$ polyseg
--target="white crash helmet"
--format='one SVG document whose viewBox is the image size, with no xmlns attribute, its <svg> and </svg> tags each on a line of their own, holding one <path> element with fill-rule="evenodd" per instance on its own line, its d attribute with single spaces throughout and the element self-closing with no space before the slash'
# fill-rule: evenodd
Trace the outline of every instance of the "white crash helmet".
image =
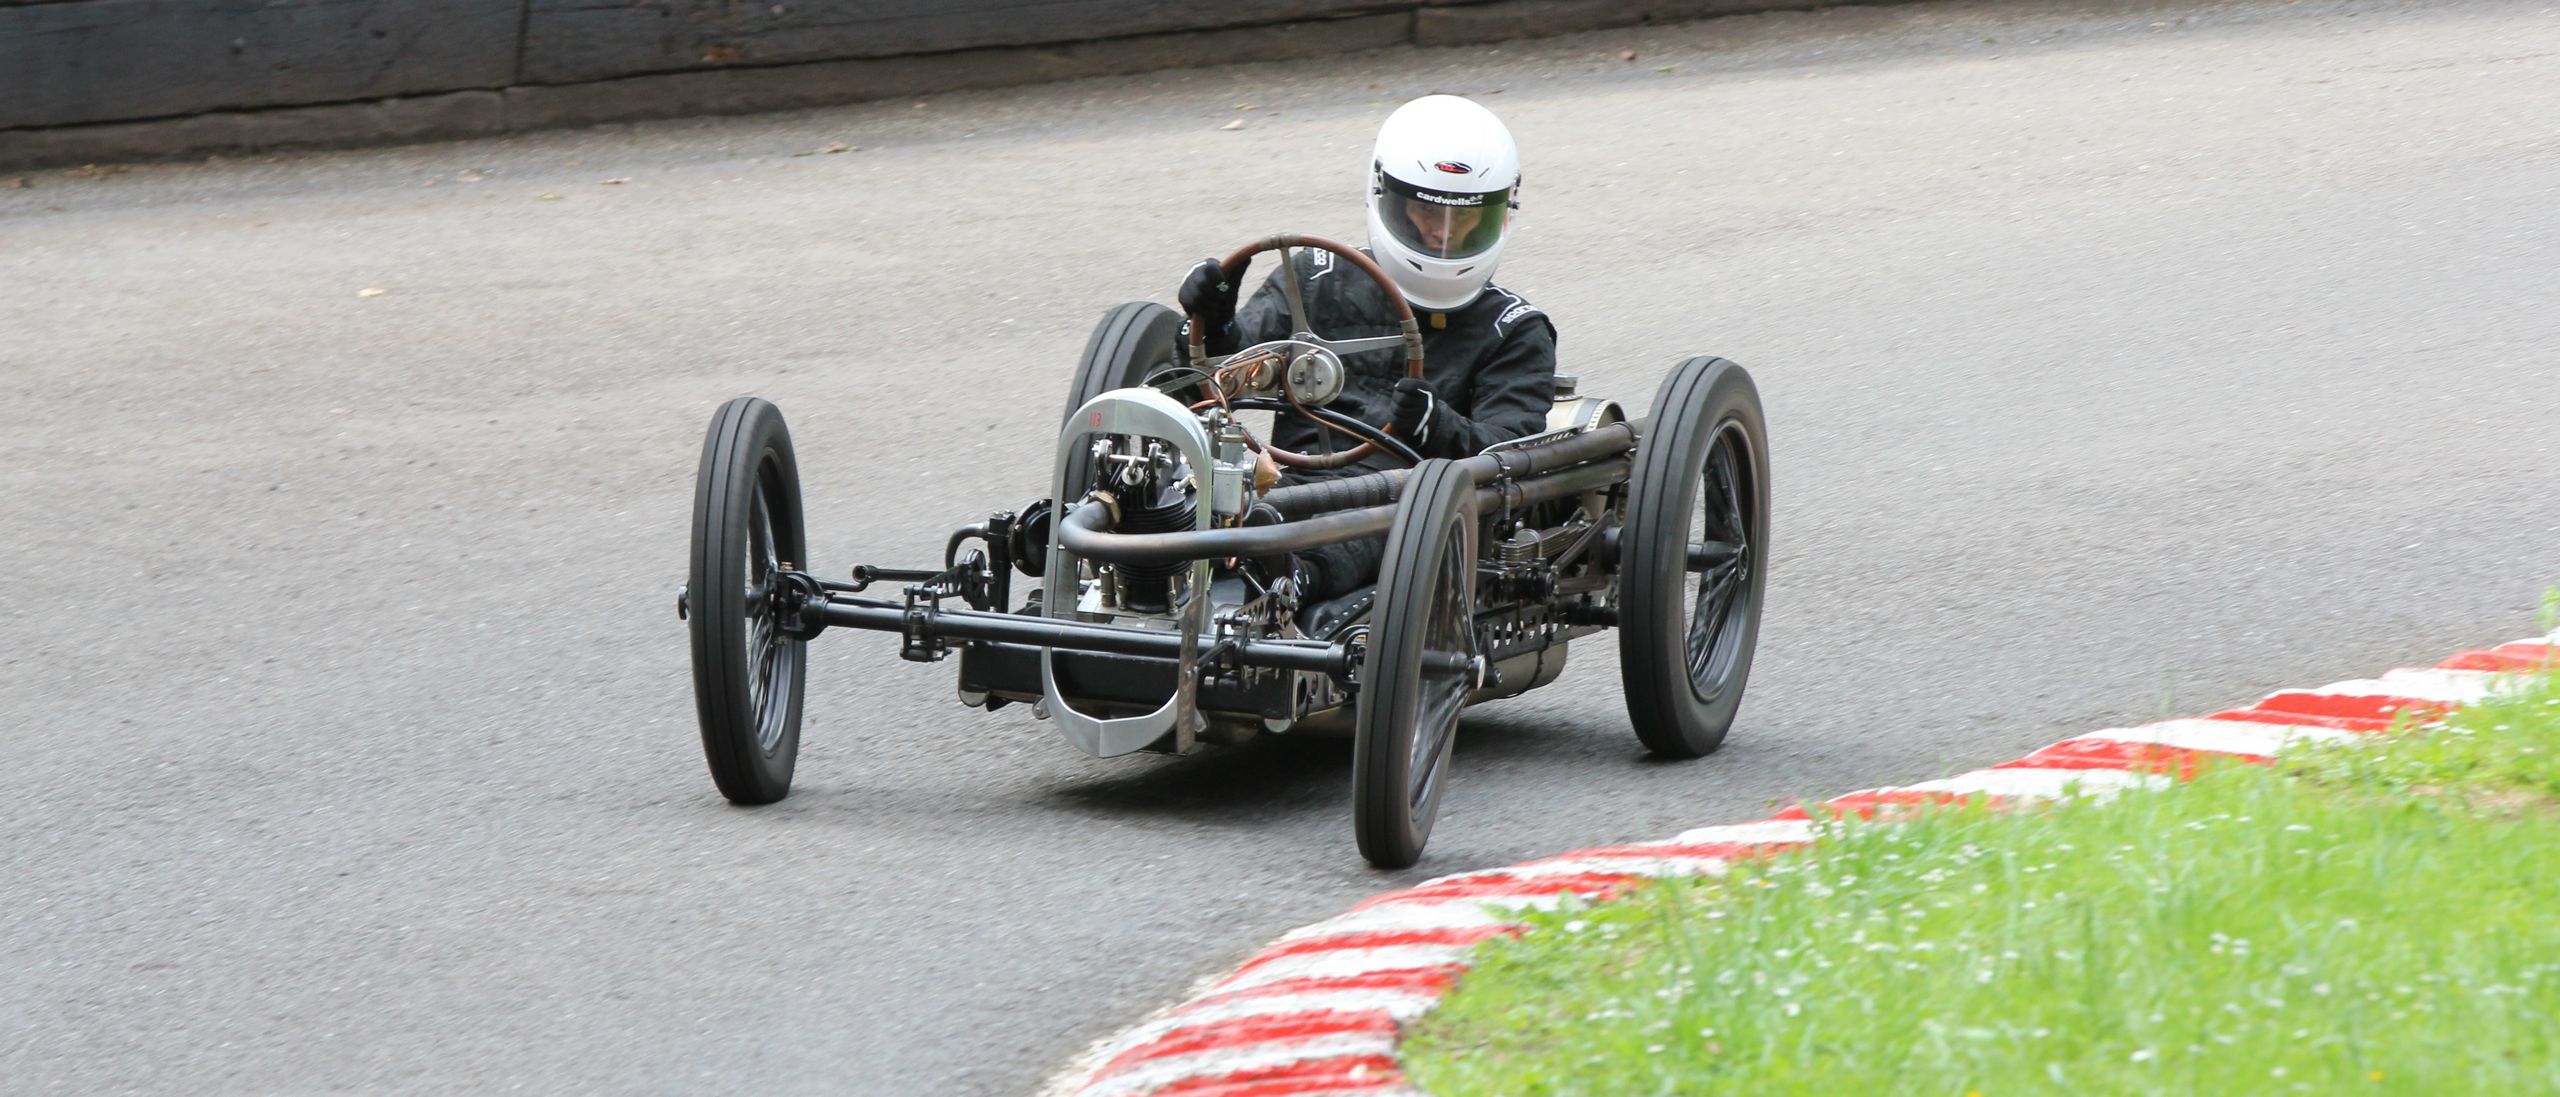
<svg viewBox="0 0 2560 1097">
<path fill-rule="evenodd" d="M 1368 205 L 1369 243 L 1376 258 L 1416 308 L 1438 311 L 1454 310 L 1472 301 L 1490 280 L 1507 236 L 1520 176 L 1519 154 L 1509 131 L 1493 113 L 1471 100 L 1451 95 L 1430 95 L 1410 101 L 1393 112 L 1382 127 L 1373 150 Z"/>
</svg>

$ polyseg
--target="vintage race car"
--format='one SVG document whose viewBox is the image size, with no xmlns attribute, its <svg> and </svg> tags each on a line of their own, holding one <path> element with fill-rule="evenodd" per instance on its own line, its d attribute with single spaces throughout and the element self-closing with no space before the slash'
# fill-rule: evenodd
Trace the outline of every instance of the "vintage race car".
<svg viewBox="0 0 2560 1097">
<path fill-rule="evenodd" d="M 1378 282 L 1403 321 L 1398 335 L 1340 340 L 1315 332 L 1292 294 L 1293 336 L 1215 357 L 1181 336 L 1183 316 L 1153 302 L 1122 305 L 1103 316 L 1071 384 L 1048 497 L 955 530 L 938 568 L 853 567 L 849 582 L 821 578 L 810 568 L 794 446 L 777 407 L 755 396 L 732 399 L 715 414 L 699 462 L 688 581 L 678 603 L 689 624 L 700 734 L 715 785 L 736 804 L 772 803 L 788 794 L 799 740 L 809 641 L 831 627 L 895 633 L 904 659 L 956 661 L 961 702 L 990 711 L 1021 702 L 1088 754 L 1184 753 L 1265 733 L 1347 733 L 1354 741 L 1354 831 L 1363 857 L 1390 869 L 1417 861 L 1437 816 L 1461 709 L 1554 682 L 1572 640 L 1616 627 L 1627 707 L 1640 741 L 1658 755 L 1689 759 L 1716 749 L 1733 721 L 1751 666 L 1765 584 L 1769 514 L 1766 428 L 1754 382 L 1738 364 L 1695 356 L 1674 367 L 1642 422 L 1560 378 L 1547 430 L 1459 460 L 1421 460 L 1389 431 L 1330 410 L 1352 353 L 1400 347 L 1410 376 L 1422 376 L 1421 331 L 1397 287 L 1363 252 L 1316 237 L 1278 234 L 1228 255 L 1225 269 L 1239 279 L 1257 253 L 1317 247 Z M 1292 588 L 1286 553 L 1383 534 L 1386 554 L 1374 587 L 1314 603 Z M 1252 411 L 1313 418 L 1343 438 L 1343 449 L 1301 455 L 1262 442 L 1243 417 Z M 1291 484 L 1278 470 L 1339 468 L 1383 450 L 1413 467 Z M 1037 584 L 1016 598 L 1016 573 Z"/>
</svg>

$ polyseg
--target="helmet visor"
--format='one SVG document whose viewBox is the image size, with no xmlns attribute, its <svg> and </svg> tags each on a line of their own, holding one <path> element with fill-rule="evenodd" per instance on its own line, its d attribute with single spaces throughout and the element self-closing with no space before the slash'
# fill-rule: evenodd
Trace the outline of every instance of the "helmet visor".
<svg viewBox="0 0 2560 1097">
<path fill-rule="evenodd" d="M 1463 259 L 1484 253 L 1502 239 L 1504 222 L 1510 207 L 1510 189 L 1476 193 L 1446 192 L 1420 188 L 1380 172 L 1380 219 L 1399 242 L 1426 256 L 1443 259 Z"/>
</svg>

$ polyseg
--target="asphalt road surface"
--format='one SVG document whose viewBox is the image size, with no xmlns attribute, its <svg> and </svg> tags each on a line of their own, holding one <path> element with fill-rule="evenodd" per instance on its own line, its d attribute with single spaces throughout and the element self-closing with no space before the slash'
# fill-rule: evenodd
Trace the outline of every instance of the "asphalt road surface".
<svg viewBox="0 0 2560 1097">
<path fill-rule="evenodd" d="M 2075 732 L 2226 705 L 2528 633 L 2560 556 L 2560 15 L 2541 2 L 1941 4 L 1760 17 L 1486 48 L 1386 52 L 753 117 L 0 182 L 0 842 L 0 1092 L 1026 1094 L 1076 1052 L 1284 931 L 1420 877 L 1760 815 L 1777 802 L 1968 769 Z M 822 566 L 925 561 L 953 526 L 1036 497 L 1073 357 L 1110 304 L 1169 294 L 1189 262 L 1275 229 L 1357 237 L 1365 146 L 1393 103 L 1434 90 L 1484 95 L 1525 146 L 1525 208 L 1502 278 L 1556 316 L 1568 371 L 1641 409 L 1676 355 L 1711 350 L 1753 367 L 1772 415 L 1777 552 L 1756 678 L 1728 747 L 1697 763 L 1647 762 L 1627 726 L 1609 642 L 1585 643 L 1556 687 L 1470 715 L 1430 855 L 1410 873 L 1369 871 L 1351 846 L 1346 743 L 1276 739 L 1191 758 L 1086 759 L 1020 707 L 988 716 L 954 703 L 950 667 L 901 663 L 886 636 L 832 633 L 816 645 L 798 788 L 781 806 L 736 810 L 714 795 L 696 743 L 683 628 L 674 616 L 700 432 L 722 398 L 761 392 L 791 417 Z"/>
</svg>

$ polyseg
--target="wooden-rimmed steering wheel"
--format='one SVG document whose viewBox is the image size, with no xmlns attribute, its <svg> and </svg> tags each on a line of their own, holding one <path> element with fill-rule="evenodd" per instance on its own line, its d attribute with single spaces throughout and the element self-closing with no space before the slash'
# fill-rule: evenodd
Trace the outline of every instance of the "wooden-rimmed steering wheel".
<svg viewBox="0 0 2560 1097">
<path fill-rule="evenodd" d="M 1406 360 L 1406 377 L 1420 379 L 1424 374 L 1423 344 L 1417 319 L 1408 301 L 1383 268 L 1359 250 L 1325 238 L 1299 234 L 1274 234 L 1242 247 L 1220 261 L 1224 277 L 1239 285 L 1254 255 L 1279 251 L 1282 270 L 1292 272 L 1281 279 L 1295 340 L 1319 347 L 1337 357 L 1402 345 Z M 1330 252 L 1373 280 L 1395 311 L 1402 332 L 1396 335 L 1343 340 L 1329 339 L 1314 332 L 1302 289 L 1294 273 L 1290 248 L 1303 247 Z M 1380 451 L 1380 445 L 1364 440 L 1351 450 L 1321 455 L 1298 454 L 1270 444 L 1258 447 L 1280 465 L 1303 468 L 1326 469 L 1348 465 Z M 1189 315 L 1187 355 L 1191 366 L 1207 376 L 1215 373 L 1207 365 L 1204 324 L 1198 315 Z M 1392 423 L 1378 426 L 1381 433 L 1393 434 Z"/>
</svg>

